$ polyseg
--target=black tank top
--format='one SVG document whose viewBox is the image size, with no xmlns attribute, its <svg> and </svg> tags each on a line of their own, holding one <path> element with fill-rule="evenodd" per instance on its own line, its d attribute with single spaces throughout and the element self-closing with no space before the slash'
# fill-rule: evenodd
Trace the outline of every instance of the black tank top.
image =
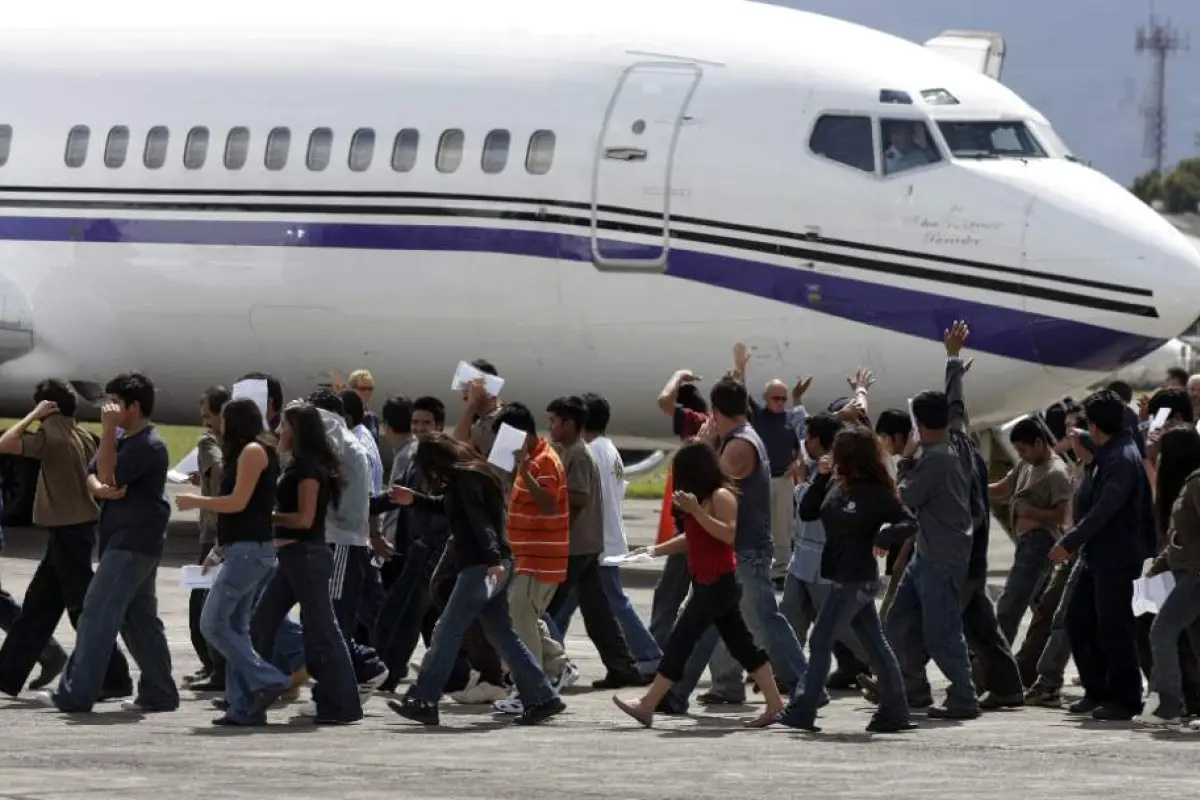
<svg viewBox="0 0 1200 800">
<path fill-rule="evenodd" d="M 271 517 L 275 504 L 275 493 L 279 472 L 278 458 L 274 447 L 264 445 L 268 456 L 268 465 L 260 475 L 248 504 L 240 513 L 218 514 L 217 538 L 219 544 L 226 545 L 235 542 L 263 542 L 273 540 L 273 531 Z M 219 493 L 225 497 L 233 493 L 237 478 L 237 461 L 225 465 Z"/>
</svg>

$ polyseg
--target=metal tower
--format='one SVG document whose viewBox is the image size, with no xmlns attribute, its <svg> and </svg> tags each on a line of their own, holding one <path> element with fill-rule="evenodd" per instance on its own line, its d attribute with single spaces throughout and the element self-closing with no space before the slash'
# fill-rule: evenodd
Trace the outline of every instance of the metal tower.
<svg viewBox="0 0 1200 800">
<path fill-rule="evenodd" d="M 1152 81 L 1141 110 L 1145 120 L 1144 154 L 1154 161 L 1155 171 L 1162 175 L 1166 149 L 1166 67 L 1168 58 L 1181 50 L 1187 50 L 1189 45 L 1187 38 L 1171 25 L 1170 21 L 1159 24 L 1152 9 L 1148 26 L 1139 28 L 1136 39 L 1136 50 L 1138 54 L 1149 53 L 1153 61 Z"/>
</svg>

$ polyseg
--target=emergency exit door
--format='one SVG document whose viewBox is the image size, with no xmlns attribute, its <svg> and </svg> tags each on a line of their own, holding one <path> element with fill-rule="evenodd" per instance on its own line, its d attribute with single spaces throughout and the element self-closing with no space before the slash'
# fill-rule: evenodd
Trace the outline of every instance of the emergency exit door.
<svg viewBox="0 0 1200 800">
<path fill-rule="evenodd" d="M 681 134 L 685 127 L 688 109 L 703 72 L 699 65 L 686 62 L 643 62 L 628 67 L 620 76 L 603 120 L 594 161 L 591 218 L 591 251 L 594 264 L 601 270 L 665 271 L 670 244 L 670 222 L 674 160 Z M 604 209 L 613 208 L 649 211 L 654 215 L 638 221 L 634 230 L 623 230 Z"/>
</svg>

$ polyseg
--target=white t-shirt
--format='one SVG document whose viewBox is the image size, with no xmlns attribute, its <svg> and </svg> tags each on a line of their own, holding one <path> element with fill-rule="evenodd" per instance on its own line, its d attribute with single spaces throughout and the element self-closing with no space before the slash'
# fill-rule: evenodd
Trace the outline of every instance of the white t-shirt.
<svg viewBox="0 0 1200 800">
<path fill-rule="evenodd" d="M 621 555 L 629 552 L 623 518 L 623 506 L 626 490 L 623 462 L 617 449 L 610 439 L 601 435 L 588 444 L 599 470 L 602 489 L 602 505 L 604 540 L 603 556 Z"/>
</svg>

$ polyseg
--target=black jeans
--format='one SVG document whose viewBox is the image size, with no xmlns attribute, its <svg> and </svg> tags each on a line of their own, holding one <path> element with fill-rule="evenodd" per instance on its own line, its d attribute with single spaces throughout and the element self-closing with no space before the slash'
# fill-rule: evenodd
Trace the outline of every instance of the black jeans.
<svg viewBox="0 0 1200 800">
<path fill-rule="evenodd" d="M 79 525 L 48 529 L 46 550 L 27 588 L 20 617 L 13 624 L 0 648 L 0 692 L 15 697 L 21 692 L 65 612 L 73 627 L 77 626 L 84 599 L 93 576 L 92 553 L 95 542 L 95 522 Z M 115 644 L 103 682 L 103 692 L 122 696 L 131 694 L 133 686 L 126 659 Z"/>
<path fill-rule="evenodd" d="M 354 670 L 343 634 L 337 623 L 329 589 L 333 568 L 333 554 L 325 543 L 297 542 L 278 548 L 278 564 L 260 598 L 251 623 L 251 635 L 254 647 L 259 653 L 272 653 L 277 632 L 293 606 L 299 604 L 304 643 L 305 666 L 316 681 L 313 693 L 320 719 L 349 722 L 362 719 L 362 710 Z"/>
<path fill-rule="evenodd" d="M 579 606 L 588 635 L 599 654 L 609 675 L 636 676 L 640 674 L 619 624 L 604 592 L 599 566 L 600 554 L 569 555 L 567 579 L 558 587 L 547 609 L 547 616 L 556 621 L 573 590 L 577 591 Z"/>
<path fill-rule="evenodd" d="M 6 633 L 10 632 L 21 614 L 22 609 L 19 603 L 0 584 L 0 629 Z M 43 649 L 39 657 L 39 662 L 44 665 L 49 665 L 58 662 L 61 666 L 66 660 L 67 656 L 60 644 L 52 637 Z"/>
<path fill-rule="evenodd" d="M 1132 607 L 1132 584 L 1139 571 L 1135 566 L 1127 569 L 1095 569 L 1085 561 L 1067 611 L 1066 626 L 1072 654 L 1079 672 L 1086 697 L 1097 702 L 1114 705 L 1132 713 L 1140 712 L 1142 683 L 1137 657 L 1135 628 Z"/>
<path fill-rule="evenodd" d="M 396 682 L 407 673 L 409 661 L 423 630 L 423 624 L 432 605 L 430 593 L 430 576 L 432 569 L 433 554 L 427 546 L 420 542 L 410 545 L 403 560 L 402 570 L 391 586 L 376 621 L 373 636 L 373 643 Z"/>
<path fill-rule="evenodd" d="M 989 691 L 996 695 L 1014 697 L 1022 695 L 1023 687 L 1017 664 L 1008 642 L 998 622 L 996 609 L 986 591 L 986 575 L 974 578 L 968 578 L 964 586 L 963 599 L 963 630 L 969 646 L 980 663 L 983 677 L 981 689 Z"/>
<path fill-rule="evenodd" d="M 338 626 L 344 635 L 354 668 L 357 681 L 363 683 L 375 677 L 383 667 L 383 663 L 374 649 L 356 638 L 359 622 L 359 614 L 368 577 L 368 570 L 379 571 L 371 565 L 372 551 L 366 546 L 331 545 L 333 561 L 333 578 L 330 588 L 333 606 Z"/>
<path fill-rule="evenodd" d="M 672 682 L 678 682 L 682 679 L 685 667 L 700 639 L 710 627 L 715 627 L 730 654 L 747 673 L 753 673 L 768 663 L 767 653 L 757 646 L 740 610 L 741 590 L 734 573 L 728 573 L 711 584 L 693 584 L 690 597 L 684 606 L 669 639 L 657 673 Z"/>
<path fill-rule="evenodd" d="M 649 630 L 661 649 L 665 649 L 678 618 L 680 610 L 691 588 L 691 578 L 686 554 L 678 554 L 667 557 L 652 597 L 651 616 Z"/>
<path fill-rule="evenodd" d="M 225 679 L 225 659 L 216 649 L 210 646 L 200 629 L 200 617 L 209 591 L 203 589 L 193 589 L 189 596 L 189 631 L 191 643 L 204 671 L 208 673 L 212 682 L 218 686 L 223 686 Z M 203 564 L 210 550 L 214 547 L 214 543 L 200 543 L 197 564 Z"/>
</svg>

